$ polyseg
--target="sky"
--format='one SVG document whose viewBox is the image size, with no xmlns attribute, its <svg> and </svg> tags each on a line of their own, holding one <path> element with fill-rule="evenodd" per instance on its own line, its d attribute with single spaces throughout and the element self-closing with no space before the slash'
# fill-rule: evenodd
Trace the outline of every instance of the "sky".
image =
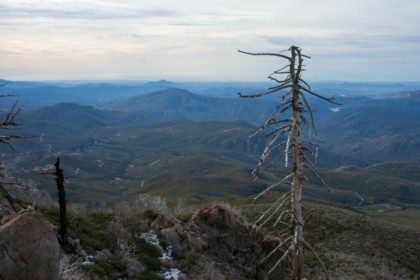
<svg viewBox="0 0 420 280">
<path fill-rule="evenodd" d="M 293 45 L 299 46 L 304 54 L 312 58 L 305 60 L 306 68 L 303 78 L 308 80 L 373 81 L 420 81 L 420 0 L 205 0 L 25 0 L 0 0 L 0 78 L 12 80 L 148 80 L 165 79 L 177 81 L 265 81 L 269 74 L 287 64 L 285 60 L 274 57 L 251 56 L 240 53 L 236 50 L 279 53 Z"/>
</svg>

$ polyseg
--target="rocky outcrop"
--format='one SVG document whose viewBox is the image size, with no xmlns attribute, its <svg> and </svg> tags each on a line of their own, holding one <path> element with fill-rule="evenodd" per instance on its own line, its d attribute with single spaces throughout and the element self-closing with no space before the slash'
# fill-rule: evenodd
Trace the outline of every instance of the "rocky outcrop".
<svg viewBox="0 0 420 280">
<path fill-rule="evenodd" d="M 1 266 L 0 273 L 0 279 L 28 280 L 26 279 L 39 280 L 59 279 L 59 245 L 55 234 L 51 224 L 40 214 L 32 210 L 24 210 L 4 218 L 0 222 L 0 262 Z"/>
<path fill-rule="evenodd" d="M 190 222 L 182 224 L 176 222 L 171 226 L 166 226 L 160 230 L 160 235 L 168 244 L 172 246 L 174 258 L 185 259 L 198 263 L 201 268 L 208 268 L 208 264 L 212 264 L 211 270 L 217 275 L 224 275 L 213 279 L 224 279 L 229 276 L 233 279 L 255 279 L 259 280 L 276 279 L 283 279 L 285 275 L 281 269 L 268 276 L 268 272 L 275 263 L 277 259 L 275 257 L 271 260 L 261 263 L 262 259 L 268 255 L 278 244 L 278 239 L 268 237 L 262 233 L 254 230 L 238 215 L 225 207 L 216 205 L 211 207 L 201 209 L 195 213 Z M 185 271 L 189 276 L 189 280 L 194 271 Z"/>
</svg>

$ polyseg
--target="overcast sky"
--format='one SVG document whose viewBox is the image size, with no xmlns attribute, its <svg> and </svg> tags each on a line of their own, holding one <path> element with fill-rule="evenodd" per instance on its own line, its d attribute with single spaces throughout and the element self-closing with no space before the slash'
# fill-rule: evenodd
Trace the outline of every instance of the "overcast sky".
<svg viewBox="0 0 420 280">
<path fill-rule="evenodd" d="M 205 0 L 26 0 L 0 0 L 0 78 L 15 80 L 87 80 L 120 79 L 152 80 L 157 79 L 211 81 L 265 81 L 268 74 L 284 65 L 285 61 L 267 57 L 253 57 L 238 53 L 238 49 L 254 52 L 276 52 L 286 49 L 291 45 L 297 45 L 313 59 L 305 61 L 308 67 L 304 77 L 308 80 L 385 81 L 420 81 L 420 0 Z"/>
</svg>

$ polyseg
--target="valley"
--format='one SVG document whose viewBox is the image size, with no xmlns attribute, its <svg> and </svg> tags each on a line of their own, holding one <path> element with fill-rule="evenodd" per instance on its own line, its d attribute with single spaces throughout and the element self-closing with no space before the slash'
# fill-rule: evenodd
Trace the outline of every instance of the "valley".
<svg viewBox="0 0 420 280">
<path fill-rule="evenodd" d="M 253 181 L 249 174 L 255 166 L 267 140 L 266 135 L 256 132 L 259 125 L 263 123 L 276 105 L 275 100 L 269 99 L 256 100 L 227 97 L 219 98 L 221 92 L 230 90 L 231 95 L 242 90 L 255 90 L 265 84 L 226 85 L 212 84 L 194 87 L 202 94 L 197 94 L 181 88 L 164 88 L 170 86 L 182 86 L 194 88 L 191 84 L 182 85 L 166 81 L 160 81 L 138 85 L 115 85 L 99 84 L 77 85 L 26 85 L 19 87 L 11 82 L 10 90 L 25 89 L 19 99 L 19 104 L 25 104 L 29 100 L 38 100 L 37 108 L 22 109 L 21 122 L 24 126 L 23 135 L 36 136 L 32 139 L 15 143 L 15 152 L 5 151 L 4 157 L 10 160 L 10 170 L 16 171 L 16 176 L 30 180 L 42 189 L 46 189 L 53 193 L 53 184 L 44 176 L 39 176 L 40 172 L 52 164 L 57 156 L 61 157 L 69 182 L 69 197 L 73 202 L 93 201 L 99 192 L 102 198 L 100 202 L 112 201 L 122 194 L 149 192 L 156 194 L 168 193 L 175 197 L 218 197 L 243 195 L 248 196 L 255 194 L 277 177 L 286 172 L 281 161 L 263 179 Z M 420 202 L 418 179 L 414 174 L 419 174 L 420 142 L 420 110 L 420 99 L 414 96 L 402 97 L 397 92 L 391 93 L 398 85 L 374 85 L 346 85 L 338 93 L 348 92 L 348 87 L 354 90 L 353 96 L 338 96 L 336 100 L 342 104 L 334 109 L 330 105 L 318 100 L 310 100 L 313 108 L 320 148 L 317 164 L 329 185 L 337 192 L 334 197 L 327 194 L 315 177 L 308 182 L 306 194 L 315 198 L 357 204 L 361 195 L 367 204 L 395 201 L 401 203 L 415 204 Z M 329 93 L 339 84 L 333 83 L 319 83 L 318 87 Z M 357 93 L 368 88 L 372 97 L 358 96 Z M 119 96 L 116 101 L 103 102 L 104 98 Z M 165 185 L 180 191 L 175 192 L 165 190 Z M 58 88 L 60 93 L 55 95 L 48 92 Z M 80 103 L 68 103 L 73 99 L 80 98 Z M 49 99 L 38 95 L 41 89 Z M 61 102 L 48 105 L 44 104 L 53 100 Z M 189 192 L 180 190 L 189 185 Z M 399 87 L 404 90 L 412 84 Z M 211 91 L 214 95 L 202 95 Z M 88 100 L 92 105 L 83 105 Z M 26 96 L 37 95 L 37 99 Z M 92 99 L 101 94 L 102 98 Z"/>
<path fill-rule="evenodd" d="M 38 189 L 37 195 L 46 201 L 55 201 L 56 187 L 53 177 L 41 174 L 51 170 L 56 159 L 60 157 L 66 178 L 67 197 L 74 220 L 104 215 L 108 224 L 124 205 L 135 208 L 134 213 L 142 217 L 148 213 L 136 208 L 143 199 L 158 200 L 164 207 L 165 215 L 170 211 L 187 226 L 195 210 L 210 205 L 227 204 L 249 221 L 254 222 L 269 203 L 290 189 L 288 185 L 281 185 L 256 202 L 252 199 L 268 186 L 291 172 L 281 159 L 255 181 L 251 175 L 268 138 L 257 130 L 276 106 L 276 99 L 246 100 L 234 96 L 240 91 L 257 91 L 263 84 L 228 85 L 220 84 L 192 85 L 161 81 L 140 85 L 38 85 L 27 84 L 1 90 L 23 91 L 18 100 L 22 108 L 20 119 L 23 129 L 15 131 L 30 138 L 12 143 L 14 150 L 3 147 L 2 160 L 9 176 L 19 179 L 20 185 L 7 187 L 13 194 L 28 195 L 30 187 Z M 319 147 L 317 165 L 321 176 L 331 189 L 332 193 L 308 170 L 304 191 L 304 211 L 311 217 L 306 224 L 306 237 L 321 254 L 332 276 L 339 278 L 349 273 L 350 266 L 357 266 L 356 277 L 373 277 L 381 271 L 382 279 L 414 279 L 420 272 L 411 264 L 419 259 L 414 253 L 419 246 L 420 184 L 420 100 L 416 94 L 410 94 L 418 85 L 393 85 L 341 84 L 324 82 L 315 86 L 324 93 L 336 94 L 341 106 L 334 106 L 310 99 L 317 128 Z M 305 261 L 308 273 L 314 277 L 322 277 L 315 260 L 308 256 Z M 98 245 L 72 227 L 74 236 L 79 236 L 87 248 Z M 43 212 L 53 221 L 56 210 L 49 208 Z M 153 209 L 153 221 L 163 209 Z M 6 107 L 16 100 L 12 97 L 2 106 Z M 403 249 L 410 244 L 409 254 Z M 101 235 L 109 228 L 101 228 Z"/>
</svg>

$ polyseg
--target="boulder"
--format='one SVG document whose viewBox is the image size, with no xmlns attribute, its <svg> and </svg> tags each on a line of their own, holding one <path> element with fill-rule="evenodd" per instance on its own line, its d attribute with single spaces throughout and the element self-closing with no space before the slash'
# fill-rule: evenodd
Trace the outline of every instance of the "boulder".
<svg viewBox="0 0 420 280">
<path fill-rule="evenodd" d="M 60 247 L 58 243 L 56 235 L 51 224 L 41 214 L 29 209 L 6 217 L 0 221 L 0 279 L 4 279 L 27 280 L 27 279 L 40 280 L 59 279 L 59 253 Z"/>
<path fill-rule="evenodd" d="M 0 199 L 0 220 L 4 217 L 12 214 L 16 212 L 11 206 L 9 202 L 5 199 Z"/>
</svg>

